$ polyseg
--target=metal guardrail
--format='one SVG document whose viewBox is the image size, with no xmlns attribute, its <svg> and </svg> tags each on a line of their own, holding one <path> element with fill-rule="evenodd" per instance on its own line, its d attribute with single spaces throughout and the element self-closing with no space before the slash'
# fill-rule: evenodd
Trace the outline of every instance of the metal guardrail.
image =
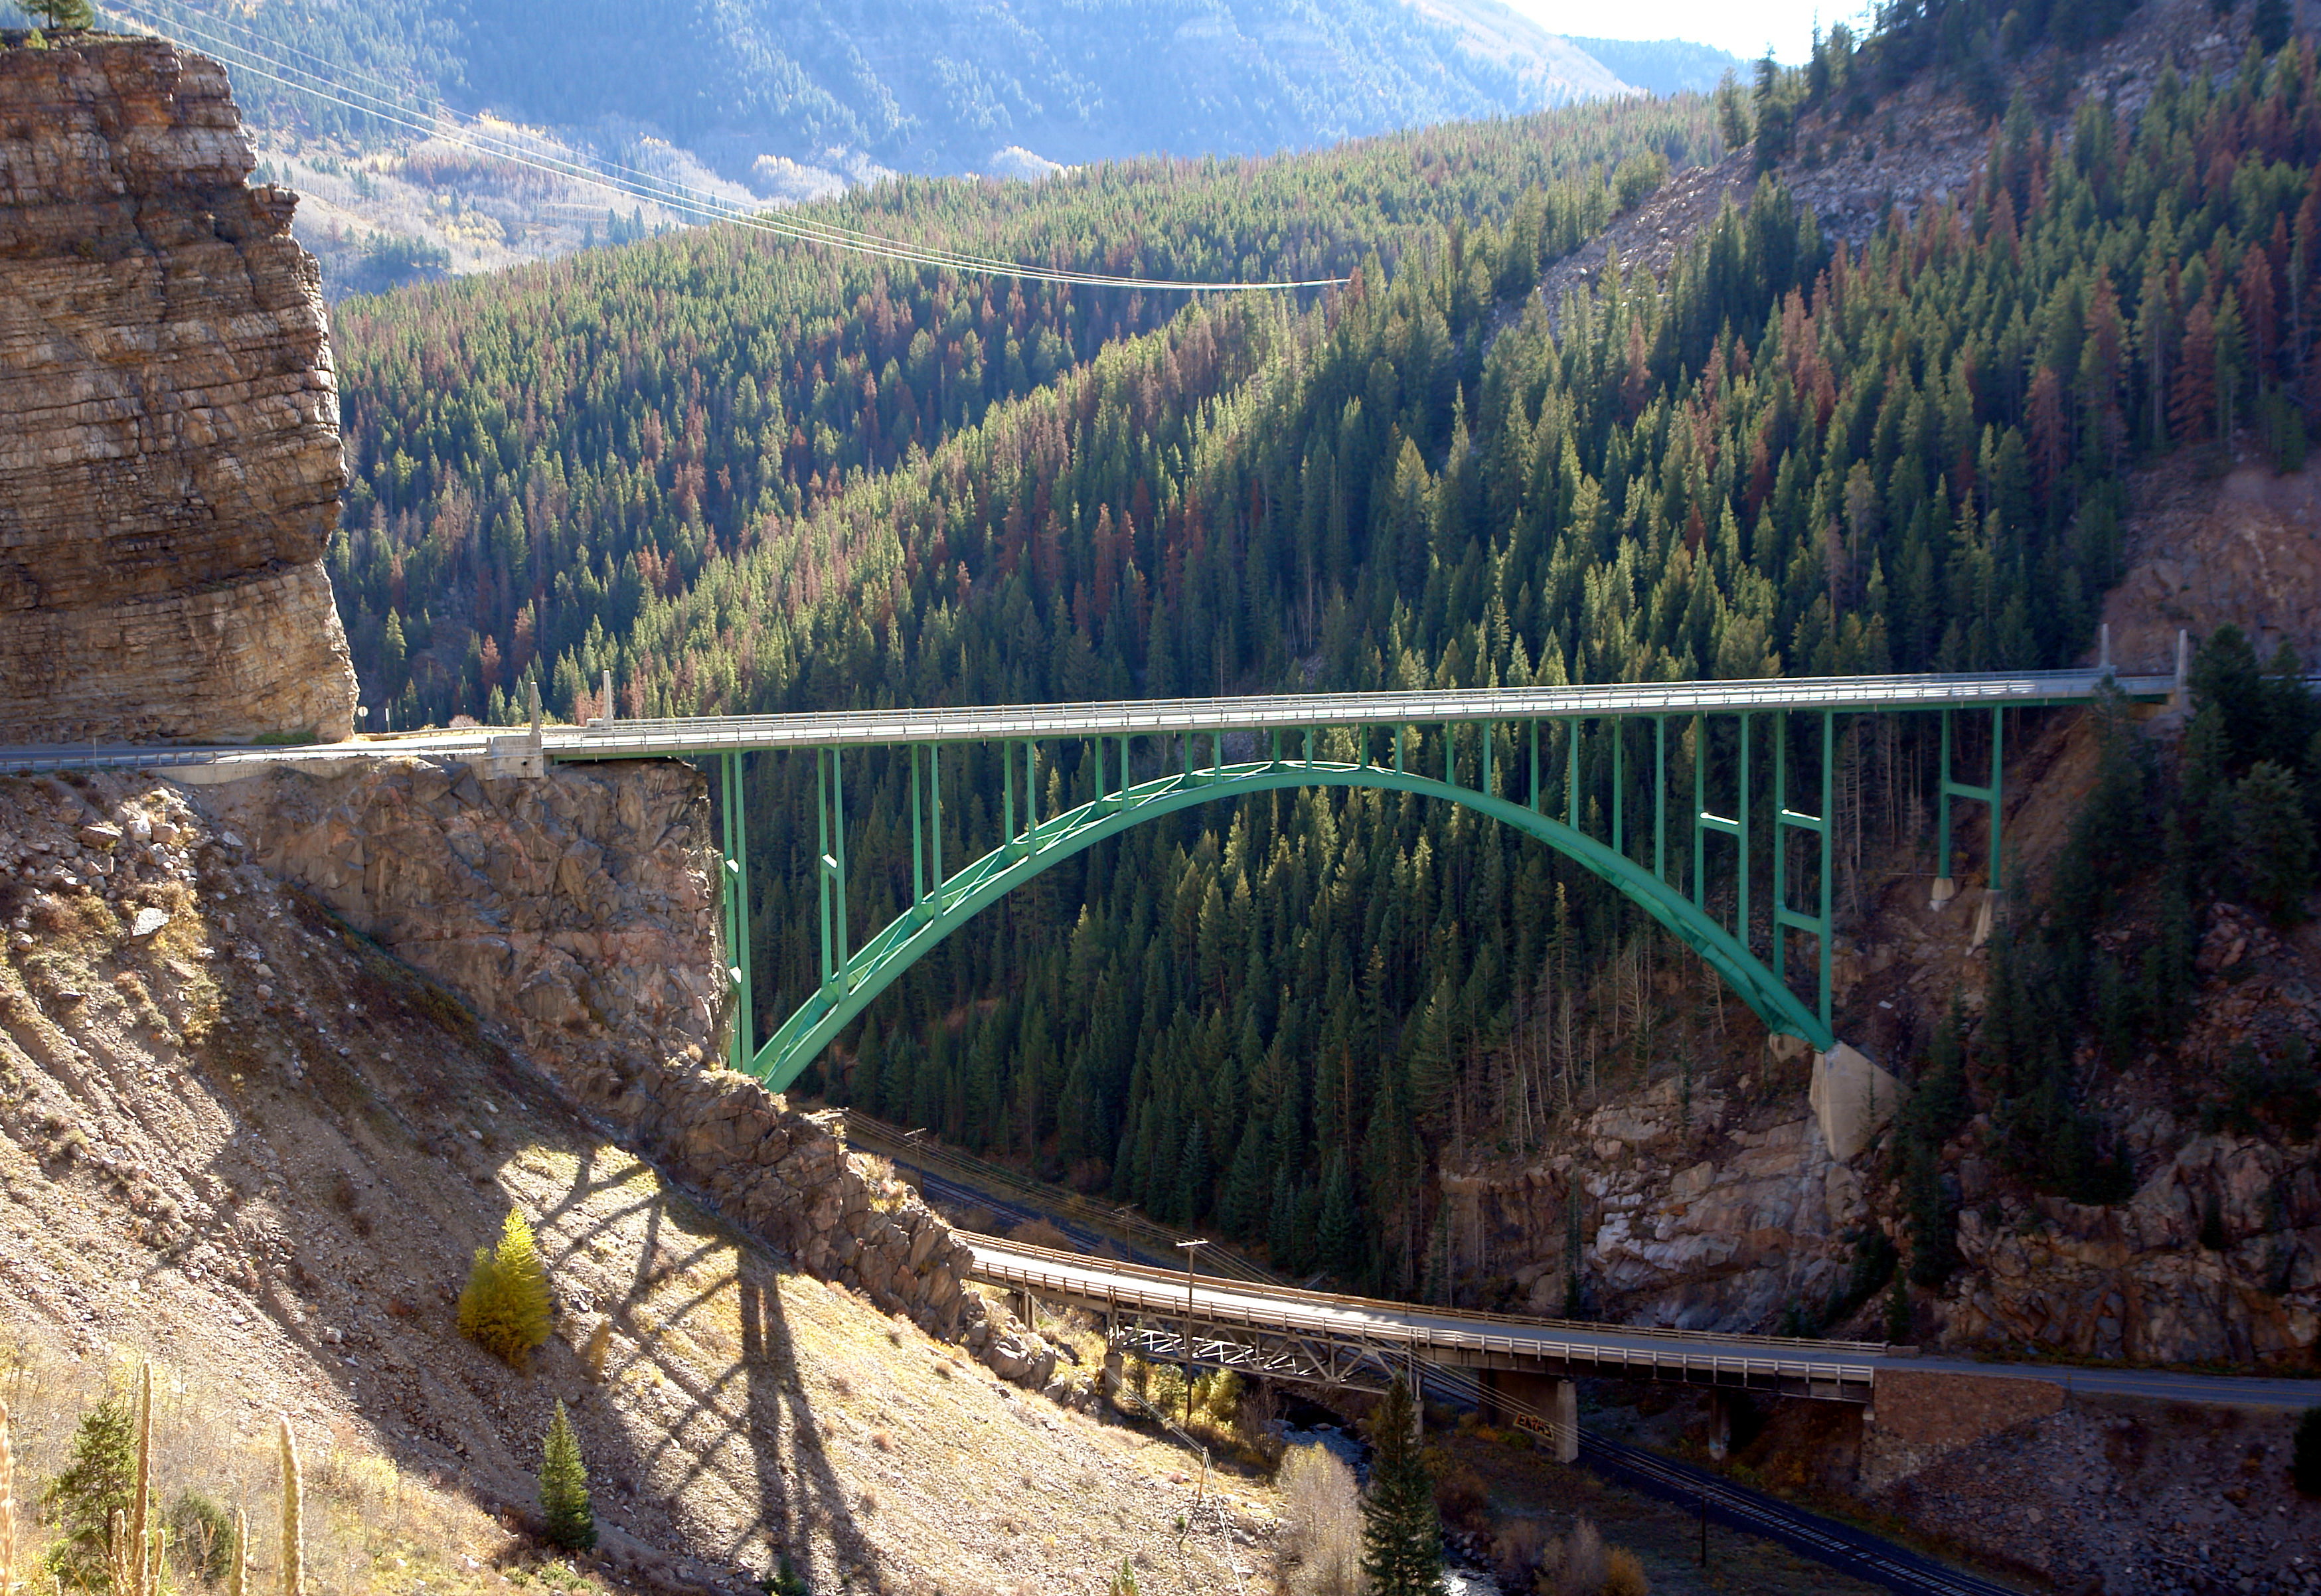
<svg viewBox="0 0 2321 1596">
<path fill-rule="evenodd" d="M 2135 699 L 2165 698 L 2179 687 L 2174 675 L 2129 677 L 2098 669 L 2012 673 L 1924 674 L 1600 685 L 1552 688 L 1251 696 L 1209 698 L 658 719 L 593 720 L 577 733 L 559 726 L 546 734 L 551 758 L 638 757 L 658 752 L 859 746 L 1088 736 L 1142 736 L 1327 726 L 1383 725 L 1770 712 L 1784 710 L 1955 709 L 2084 702 L 2108 689 Z"/>
<path fill-rule="evenodd" d="M 1364 726 L 1769 712 L 1815 709 L 1853 711 L 2025 707 L 2084 702 L 2108 689 L 2139 700 L 2169 697 L 2181 688 L 2177 674 L 2124 676 L 2104 668 L 2012 673 L 1934 673 L 1513 689 L 1223 697 L 1208 698 L 619 720 L 542 727 L 540 749 L 551 760 L 600 760 L 795 748 L 866 746 L 1077 736 L 1142 736 L 1327 726 Z M 371 734 L 343 743 L 269 745 L 32 745 L 0 748 L 0 774 L 75 769 L 162 769 L 207 765 L 309 763 L 395 752 L 468 760 L 513 752 L 506 740 L 529 734 L 506 725 Z"/>
<path fill-rule="evenodd" d="M 1406 1304 L 1213 1281 L 1206 1300 L 1195 1282 L 1189 1304 L 1186 1277 L 1138 1265 L 1096 1263 L 1046 1249 L 969 1236 L 976 1280 L 1116 1312 L 1130 1309 L 1160 1317 L 1281 1334 L 1433 1360 L 1503 1358 L 1512 1366 L 1554 1364 L 1565 1369 L 1741 1387 L 1796 1388 L 1839 1400 L 1867 1400 L 1877 1362 L 1890 1354 L 1871 1344 L 1795 1343 L 1785 1338 L 1722 1337 L 1697 1331 L 1616 1331 L 1497 1316 L 1436 1315 L 1530 1329 L 1530 1335 L 1450 1328 L 1410 1320 Z M 1857 1350 L 1860 1360 L 1753 1355 L 1706 1350 L 1735 1345 Z M 1242 1300 L 1219 1301 L 1219 1287 Z"/>
<path fill-rule="evenodd" d="M 1319 1291 L 1278 1284 L 1222 1279 L 1214 1275 L 1196 1275 L 1197 1283 L 1239 1291 L 1252 1291 L 1274 1300 L 1390 1315 L 1419 1313 L 1469 1321 L 1583 1334 L 1614 1335 L 1680 1344 L 1747 1345 L 1753 1347 L 1830 1351 L 1880 1360 L 1916 1358 L 1916 1347 L 1892 1344 L 1724 1333 L 1656 1327 L 1612 1327 L 1592 1323 L 1461 1309 L 1443 1309 L 1350 1294 Z M 1106 1259 L 1097 1259 L 1006 1238 L 963 1233 L 972 1247 L 1071 1265 L 1081 1270 L 1172 1286 L 1181 1306 L 1187 1276 L 1184 1272 Z"/>
</svg>

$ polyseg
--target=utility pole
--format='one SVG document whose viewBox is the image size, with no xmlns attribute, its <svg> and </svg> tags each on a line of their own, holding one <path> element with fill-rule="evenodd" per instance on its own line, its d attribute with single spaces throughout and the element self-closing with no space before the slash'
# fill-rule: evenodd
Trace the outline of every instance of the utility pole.
<svg viewBox="0 0 2321 1596">
<path fill-rule="evenodd" d="M 1188 1426 L 1192 1416 L 1192 1368 L 1195 1266 L 1199 1249 L 1211 1244 L 1206 1237 L 1176 1242 L 1176 1245 L 1185 1251 L 1187 1258 L 1187 1308 L 1181 1347 L 1185 1391 L 1185 1418 Z"/>
</svg>

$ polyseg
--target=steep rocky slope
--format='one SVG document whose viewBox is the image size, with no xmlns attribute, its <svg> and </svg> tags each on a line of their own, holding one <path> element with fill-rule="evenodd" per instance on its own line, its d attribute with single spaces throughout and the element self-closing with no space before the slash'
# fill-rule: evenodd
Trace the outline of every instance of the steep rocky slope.
<svg viewBox="0 0 2321 1596">
<path fill-rule="evenodd" d="M 822 1590 L 1039 1590 L 1131 1555 L 1147 1590 L 1233 1590 L 1271 1513 L 1256 1487 L 1210 1488 L 1188 1537 L 1172 1528 L 1197 1489 L 1177 1454 L 1004 1384 L 902 1312 L 997 1346 L 1006 1322 L 951 1281 L 945 1312 L 861 1255 L 846 1271 L 863 1290 L 816 1278 L 854 1238 L 899 1228 L 925 1280 L 943 1272 L 946 1234 L 906 1192 L 851 1163 L 826 1132 L 744 1083 L 659 1053 L 635 1062 L 626 1085 L 659 1092 L 647 1141 L 668 1150 L 657 1169 L 573 1108 L 537 1062 L 501 1031 L 257 862 L 250 841 L 167 784 L 114 779 L 0 783 L 0 1315 L 53 1392 L 78 1392 L 69 1369 L 151 1354 L 178 1390 L 179 1465 L 223 1496 L 266 1499 L 265 1424 L 280 1409 L 345 1478 L 410 1482 L 373 1530 L 332 1533 L 328 1588 L 505 1588 L 490 1567 L 522 1564 L 539 1436 L 555 1399 L 570 1406 L 595 1476 L 606 1577 L 664 1588 L 749 1590 L 785 1555 Z M 519 1373 L 456 1336 L 451 1302 L 469 1254 L 514 1207 L 538 1226 L 560 1304 L 554 1336 Z M 702 790 L 687 772 L 640 769 L 586 778 L 614 815 L 698 817 Z M 627 860 L 638 878 L 699 883 L 683 825 L 669 844 Z M 686 943 L 683 897 L 664 944 L 697 972 L 716 949 Z M 45 1406 L 34 1450 L 52 1459 L 74 1404 Z M 576 1060 L 608 1056 L 608 1031 L 572 1026 Z M 494 837 L 519 848 L 538 814 Z M 574 828 L 552 847 L 602 844 Z"/>
<path fill-rule="evenodd" d="M 253 163 L 220 68 L 157 42 L 96 40 L 39 50 L 0 42 L 0 743 L 108 740 L 244 740 L 285 734 L 335 739 L 351 734 L 355 683 L 322 559 L 344 485 L 334 380 L 314 262 L 288 237 L 293 195 L 243 185 Z"/>
</svg>

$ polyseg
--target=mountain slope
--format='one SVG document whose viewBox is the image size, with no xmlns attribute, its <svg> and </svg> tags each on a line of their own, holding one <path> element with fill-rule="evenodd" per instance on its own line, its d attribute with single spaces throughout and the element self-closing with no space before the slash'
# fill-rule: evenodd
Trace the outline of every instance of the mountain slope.
<svg viewBox="0 0 2321 1596">
<path fill-rule="evenodd" d="M 1713 92 L 1725 71 L 1745 76 L 1749 64 L 1716 48 L 1677 39 L 1641 41 L 1574 37 L 1565 41 L 1600 62 L 1610 72 L 1643 92 L 1665 96 L 1686 92 Z"/>
<path fill-rule="evenodd" d="M 922 173 L 981 170 L 1011 146 L 1068 164 L 1148 152 L 1262 154 L 1413 125 L 1524 111 L 1620 92 L 1624 85 L 1596 60 L 1488 0 L 680 0 L 651 9 L 603 0 L 424 6 L 413 0 L 372 0 L 359 26 L 323 0 L 265 0 L 228 22 L 196 0 L 125 0 L 120 20 L 247 32 L 248 40 L 407 84 L 414 98 L 579 132 L 610 148 L 651 134 L 697 152 L 720 175 L 747 183 L 761 157 L 828 164 L 853 159 Z M 360 117 L 253 77 L 238 86 L 258 123 L 379 132 Z"/>
</svg>

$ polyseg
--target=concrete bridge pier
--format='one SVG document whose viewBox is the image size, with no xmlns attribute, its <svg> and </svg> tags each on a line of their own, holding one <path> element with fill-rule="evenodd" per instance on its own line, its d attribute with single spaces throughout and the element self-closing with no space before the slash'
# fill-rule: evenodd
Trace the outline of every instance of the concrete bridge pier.
<svg viewBox="0 0 2321 1596">
<path fill-rule="evenodd" d="M 1710 1392 L 1709 1432 L 1707 1441 L 1708 1455 L 1713 1461 L 1723 1462 L 1728 1455 L 1731 1445 L 1734 1398 L 1721 1388 Z"/>
<path fill-rule="evenodd" d="M 1578 1461 L 1579 1430 L 1577 1413 L 1577 1384 L 1573 1381 L 1526 1372 L 1487 1369 L 1477 1372 L 1484 1393 L 1480 1418 L 1488 1427 L 1518 1428 L 1542 1441 L 1557 1462 L 1568 1464 Z"/>
</svg>

